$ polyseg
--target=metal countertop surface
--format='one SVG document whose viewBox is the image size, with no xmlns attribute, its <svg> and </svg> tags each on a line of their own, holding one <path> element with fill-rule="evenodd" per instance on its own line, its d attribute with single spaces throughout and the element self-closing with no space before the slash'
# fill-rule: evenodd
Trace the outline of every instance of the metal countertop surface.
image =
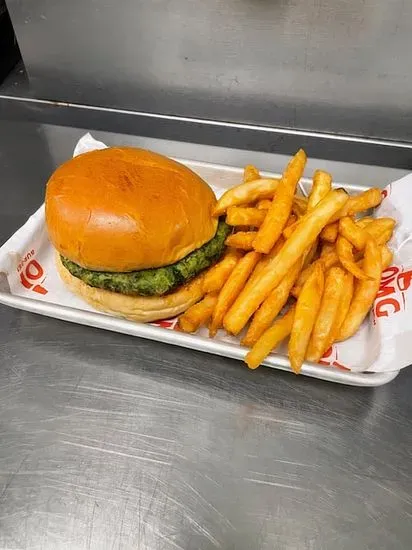
<svg viewBox="0 0 412 550">
<path fill-rule="evenodd" d="M 374 389 L 344 387 L 266 369 L 250 372 L 238 362 L 152 342 L 61 322 L 0 306 L 0 549 L 195 550 L 312 549 L 316 550 L 409 549 L 412 536 L 412 441 L 411 418 L 412 370 L 405 370 L 389 385 Z M 46 140 L 47 131 L 39 126 L 0 122 L 0 239 L 2 243 L 42 201 L 43 186 L 54 162 L 73 146 L 73 134 L 66 129 Z"/>
</svg>

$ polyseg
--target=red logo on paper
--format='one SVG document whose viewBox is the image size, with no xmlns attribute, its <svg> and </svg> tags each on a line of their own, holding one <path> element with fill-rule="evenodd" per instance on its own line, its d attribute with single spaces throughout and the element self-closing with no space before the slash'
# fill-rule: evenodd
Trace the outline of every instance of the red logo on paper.
<svg viewBox="0 0 412 550">
<path fill-rule="evenodd" d="M 49 293 L 43 285 L 45 278 L 44 270 L 38 261 L 34 259 L 35 251 L 31 250 L 24 256 L 17 266 L 17 270 L 19 274 L 21 284 L 27 289 L 42 295 Z"/>
<path fill-rule="evenodd" d="M 389 184 L 384 190 L 383 189 L 381 193 L 382 197 L 382 201 L 383 200 L 388 196 L 391 194 L 391 184 Z"/>
<path fill-rule="evenodd" d="M 322 358 L 319 362 L 319 364 L 326 366 L 333 366 L 342 370 L 349 371 L 350 369 L 339 362 L 338 357 L 338 351 L 337 346 L 333 345 L 327 350 Z"/>
<path fill-rule="evenodd" d="M 152 325 L 167 329 L 173 329 L 176 323 L 176 320 L 174 319 L 170 320 L 162 320 L 153 322 Z"/>
<path fill-rule="evenodd" d="M 404 267 L 392 266 L 383 271 L 379 292 L 378 292 L 373 311 L 374 319 L 374 324 L 377 317 L 389 317 L 401 311 L 405 310 L 406 306 L 406 292 L 412 284 L 412 270 L 404 271 Z"/>
</svg>

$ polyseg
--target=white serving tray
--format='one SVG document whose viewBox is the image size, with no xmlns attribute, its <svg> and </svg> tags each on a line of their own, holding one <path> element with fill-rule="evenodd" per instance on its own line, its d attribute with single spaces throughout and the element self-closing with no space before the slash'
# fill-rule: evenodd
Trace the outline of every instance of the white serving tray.
<svg viewBox="0 0 412 550">
<path fill-rule="evenodd" d="M 243 347 L 232 338 L 210 339 L 203 334 L 192 335 L 149 324 L 137 323 L 113 317 L 96 311 L 86 304 L 75 307 L 37 299 L 34 292 L 32 297 L 17 295 L 11 292 L 6 273 L 2 273 L 0 264 L 0 303 L 15 308 L 62 320 L 162 342 L 215 355 L 227 357 L 239 360 L 243 360 L 248 350 Z M 387 372 L 356 372 L 345 370 L 332 366 L 326 366 L 305 362 L 302 367 L 301 375 L 338 383 L 355 386 L 374 387 L 388 383 L 398 375 L 399 370 Z M 211 183 L 218 195 L 224 190 L 240 182 L 243 169 L 198 162 L 194 162 L 178 159 L 198 173 L 207 181 Z M 287 356 L 280 354 L 271 354 L 263 364 L 267 367 L 292 372 L 289 363 Z M 335 186 L 346 188 L 349 193 L 362 191 L 366 187 L 349 185 L 339 183 Z M 303 193 L 311 181 L 302 179 L 302 187 Z M 17 235 L 16 233 L 0 250 L 0 258 L 2 251 Z M 277 174 L 261 173 L 268 176 L 276 176 Z M 80 303 L 74 299 L 75 305 Z M 36 215 L 41 214 L 41 208 Z M 47 244 L 50 248 L 52 254 L 51 245 Z"/>
</svg>

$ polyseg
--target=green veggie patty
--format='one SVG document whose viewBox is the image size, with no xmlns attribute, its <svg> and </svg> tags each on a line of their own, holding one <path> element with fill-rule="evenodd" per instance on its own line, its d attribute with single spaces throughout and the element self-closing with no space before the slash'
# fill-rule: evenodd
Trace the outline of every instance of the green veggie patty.
<svg viewBox="0 0 412 550">
<path fill-rule="evenodd" d="M 167 266 L 131 272 L 120 273 L 93 271 L 84 268 L 62 256 L 61 259 L 64 266 L 70 273 L 90 286 L 100 288 L 127 295 L 160 296 L 171 292 L 194 277 L 217 261 L 223 253 L 225 241 L 232 229 L 223 221 L 219 221 L 217 232 L 213 238 L 201 247 L 174 264 Z"/>
</svg>

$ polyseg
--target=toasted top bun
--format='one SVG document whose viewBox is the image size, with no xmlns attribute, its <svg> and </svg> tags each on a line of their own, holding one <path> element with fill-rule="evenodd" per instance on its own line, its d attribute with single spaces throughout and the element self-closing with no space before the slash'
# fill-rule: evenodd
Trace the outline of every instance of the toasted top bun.
<svg viewBox="0 0 412 550">
<path fill-rule="evenodd" d="M 217 200 L 213 192 L 199 176 L 183 165 L 156 153 L 129 147 L 117 147 L 85 153 L 61 165 L 51 177 L 47 185 L 46 198 L 46 221 L 51 242 L 60 254 L 87 269 L 101 271 L 124 272 L 158 267 L 174 263 L 212 239 L 217 229 L 217 219 L 211 216 Z"/>
</svg>

